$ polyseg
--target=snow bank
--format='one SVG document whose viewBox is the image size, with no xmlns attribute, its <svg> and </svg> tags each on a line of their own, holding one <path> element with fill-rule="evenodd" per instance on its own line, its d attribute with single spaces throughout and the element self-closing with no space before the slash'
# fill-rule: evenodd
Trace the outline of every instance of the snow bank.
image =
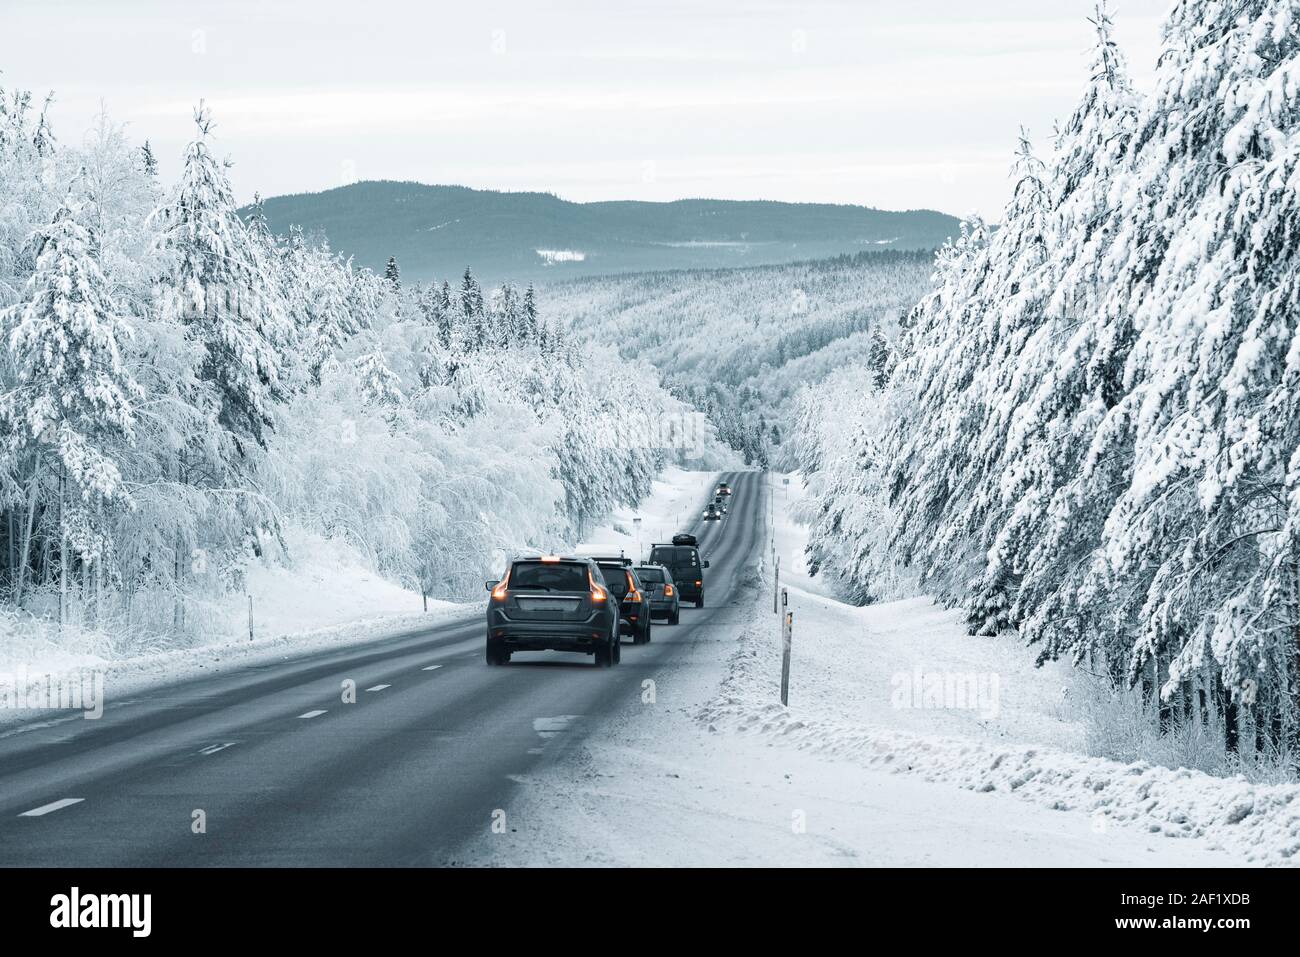
<svg viewBox="0 0 1300 957">
<path fill-rule="evenodd" d="M 689 527 L 716 486 L 719 474 L 714 471 L 689 471 L 676 466 L 668 466 L 654 483 L 651 493 L 636 506 L 617 509 L 603 526 L 587 535 L 587 541 L 577 547 L 583 553 L 625 554 L 639 560 L 649 553 L 652 544 L 670 541 L 673 534 Z"/>
<path fill-rule="evenodd" d="M 749 625 L 742 630 L 716 698 L 696 710 L 695 719 L 711 731 L 762 736 L 766 741 L 880 770 L 913 775 L 977 792 L 1013 795 L 1053 809 L 1090 812 L 1096 831 L 1119 823 L 1170 837 L 1200 837 L 1251 863 L 1290 864 L 1300 850 L 1300 786 L 1259 784 L 1143 763 L 1124 764 L 1082 754 L 1083 729 L 1072 700 L 1078 676 L 1062 665 L 1034 669 L 1031 655 L 1015 640 L 968 637 L 958 616 L 921 597 L 855 609 L 808 589 L 801 565 L 800 529 L 778 518 L 774 540 L 795 621 L 790 707 L 778 703 L 781 662 L 777 619 L 771 608 L 771 569 Z M 955 701 L 921 687 L 928 677 L 968 679 L 966 689 L 982 688 L 985 694 Z"/>
</svg>

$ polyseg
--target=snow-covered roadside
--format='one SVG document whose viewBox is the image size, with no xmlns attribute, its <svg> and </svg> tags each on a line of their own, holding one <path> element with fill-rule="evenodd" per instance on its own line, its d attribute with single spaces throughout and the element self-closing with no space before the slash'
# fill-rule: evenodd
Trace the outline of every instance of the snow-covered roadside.
<svg viewBox="0 0 1300 957">
<path fill-rule="evenodd" d="M 712 471 L 689 471 L 670 464 L 655 481 L 650 495 L 634 508 L 625 507 L 616 510 L 603 526 L 588 533 L 585 542 L 578 547 L 585 553 L 603 552 L 644 558 L 653 544 L 669 541 L 673 534 L 691 525 L 715 487 L 719 473 Z"/>
<path fill-rule="evenodd" d="M 782 668 L 774 615 L 743 630 L 718 696 L 697 711 L 697 719 L 712 730 L 756 736 L 771 743 L 984 794 L 1011 795 L 1047 808 L 1085 812 L 1100 833 L 1122 823 L 1166 837 L 1204 838 L 1231 853 L 1239 862 L 1287 864 L 1300 849 L 1300 786 L 1262 785 L 1140 763 L 1124 764 L 1079 754 L 1082 733 L 1071 699 L 1075 678 L 1062 664 L 1035 670 L 1030 653 L 1013 639 L 970 638 L 956 614 L 919 598 L 856 609 L 828 598 L 809 582 L 801 564 L 802 538 L 799 527 L 778 518 L 774 533 L 795 622 L 790 707 L 781 706 L 771 692 Z M 793 478 L 791 495 L 798 496 L 798 478 Z M 784 495 L 777 491 L 778 515 Z"/>
</svg>

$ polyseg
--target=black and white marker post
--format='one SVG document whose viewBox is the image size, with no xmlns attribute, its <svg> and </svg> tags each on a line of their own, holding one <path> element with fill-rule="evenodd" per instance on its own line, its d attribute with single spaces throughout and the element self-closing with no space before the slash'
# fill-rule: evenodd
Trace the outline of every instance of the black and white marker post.
<svg viewBox="0 0 1300 957">
<path fill-rule="evenodd" d="M 792 612 L 786 610 L 788 603 L 788 595 L 786 589 L 781 589 L 781 604 L 784 611 L 782 622 L 782 639 L 783 649 L 781 691 L 781 701 L 784 707 L 788 705 L 788 698 L 792 640 Z"/>
</svg>

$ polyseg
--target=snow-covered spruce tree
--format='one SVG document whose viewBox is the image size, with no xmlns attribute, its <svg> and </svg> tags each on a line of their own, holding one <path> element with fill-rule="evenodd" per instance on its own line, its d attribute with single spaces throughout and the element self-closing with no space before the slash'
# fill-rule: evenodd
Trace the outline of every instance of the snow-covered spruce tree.
<svg viewBox="0 0 1300 957">
<path fill-rule="evenodd" d="M 323 367 L 336 359 L 343 347 L 369 324 L 373 310 L 358 301 L 356 286 L 363 281 L 353 273 L 350 261 L 342 259 L 331 252 L 327 243 L 308 247 L 299 228 L 293 226 L 280 254 L 285 299 L 298 342 L 302 344 L 302 354 L 299 359 L 310 382 L 318 385 Z"/>
<path fill-rule="evenodd" d="M 401 379 L 389 368 L 381 350 L 375 349 L 364 353 L 355 363 L 355 372 L 360 383 L 363 401 L 382 407 L 393 407 L 401 404 L 405 399 L 401 387 Z"/>
<path fill-rule="evenodd" d="M 882 391 L 889 379 L 891 362 L 891 349 L 878 324 L 872 329 L 870 346 L 868 356 L 868 364 L 871 370 L 873 387 Z"/>
<path fill-rule="evenodd" d="M 1135 679 L 1149 667 L 1171 697 L 1186 677 L 1208 665 L 1220 667 L 1225 688 L 1248 704 L 1273 746 L 1296 744 L 1297 636 L 1300 632 L 1294 536 L 1296 419 L 1294 402 L 1298 272 L 1297 131 L 1300 127 L 1300 36 L 1295 2 L 1259 0 L 1230 5 L 1184 1 L 1171 12 L 1157 85 L 1134 135 L 1133 176 L 1123 195 L 1133 213 L 1119 244 L 1126 270 L 1104 305 L 1112 313 L 1127 286 L 1135 341 L 1124 371 L 1132 390 L 1100 421 L 1092 442 L 1097 454 L 1128 460 L 1130 479 L 1110 510 L 1085 592 L 1111 600 L 1116 618 L 1136 634 L 1128 669 Z"/>
<path fill-rule="evenodd" d="M 536 342 L 539 330 L 539 318 L 534 285 L 530 282 L 524 294 L 521 307 L 520 324 L 520 332 L 524 340 L 528 342 Z"/>
<path fill-rule="evenodd" d="M 34 518 L 45 497 L 56 497 L 59 575 L 65 599 L 74 550 L 84 562 L 102 559 L 107 545 L 104 512 L 110 505 L 131 505 L 114 452 L 133 437 L 133 406 L 142 393 L 125 366 L 120 347 L 131 335 L 131 327 L 112 298 L 95 256 L 96 238 L 81 221 L 82 208 L 69 197 L 38 237 L 35 271 L 27 283 L 21 302 L 9 310 L 16 319 L 6 344 L 18 368 L 16 385 L 0 397 L 0 436 L 4 437 L 6 457 L 25 466 L 21 484 L 26 486 L 28 502 L 14 598 L 21 602 L 32 543 Z"/>
<path fill-rule="evenodd" d="M 206 142 L 213 122 L 202 104 L 195 114 L 198 135 L 187 149 L 181 180 L 170 201 L 156 211 L 153 218 L 159 231 L 157 249 L 168 256 L 167 270 L 161 281 L 164 304 L 205 348 L 200 377 L 210 388 L 218 422 L 232 437 L 239 455 L 264 442 L 273 406 L 282 393 L 280 375 L 281 349 L 289 340 L 291 331 L 275 285 L 258 245 L 240 219 L 226 173 L 213 156 Z"/>
<path fill-rule="evenodd" d="M 883 478 L 896 524 L 891 530 L 891 547 L 903 564 L 916 564 L 927 586 L 946 598 L 953 598 L 967 579 L 977 555 L 970 543 L 935 560 L 934 540 L 958 484 L 971 478 L 965 444 L 977 425 L 953 417 L 958 398 L 970 388 L 988 353 L 980 341 L 981 303 L 977 295 L 988 271 L 990 231 L 979 217 L 971 217 L 956 240 L 942 248 L 936 260 L 935 289 L 909 314 L 902 355 L 894 377 L 906 399 L 898 406 L 900 413 L 882 437 L 883 456 L 888 464 Z"/>
<path fill-rule="evenodd" d="M 1054 501 L 1060 489 L 1076 475 L 1086 449 L 1075 430 L 1085 411 L 1119 401 L 1123 352 L 1131 340 L 1122 321 L 1103 332 L 1105 321 L 1097 310 L 1098 290 L 1114 280 L 1115 263 L 1108 256 L 1111 234 L 1105 223 L 1114 215 L 1113 185 L 1125 171 L 1127 145 L 1135 127 L 1138 98 L 1131 85 L 1122 53 L 1113 40 L 1113 22 L 1104 4 L 1100 4 L 1092 21 L 1096 36 L 1088 86 L 1078 106 L 1059 134 L 1052 166 L 1047 262 L 1038 277 L 1041 312 L 1038 324 L 999 388 L 998 423 L 1010 422 L 1009 429 L 995 438 L 1006 439 L 988 491 L 1002 498 L 987 567 L 971 617 L 973 627 L 986 632 L 1021 622 L 1031 609 L 1053 606 L 1064 621 L 1072 615 L 1057 603 L 1073 594 L 1065 579 L 1077 582 L 1082 572 L 1078 562 L 1062 568 L 1063 576 L 1025 574 L 1050 540 L 1079 559 L 1090 548 L 1105 510 L 1081 509 L 1063 523 L 1064 506 Z M 1073 634 L 1095 638 L 1095 630 L 1078 626 Z M 1072 650 L 1080 655 L 1093 645 L 1085 642 Z M 1053 644 L 1046 654 L 1058 654 L 1063 646 Z"/>
<path fill-rule="evenodd" d="M 400 268 L 395 258 L 390 256 L 386 265 L 384 279 L 395 289 L 400 289 L 401 285 L 400 276 Z"/>
</svg>

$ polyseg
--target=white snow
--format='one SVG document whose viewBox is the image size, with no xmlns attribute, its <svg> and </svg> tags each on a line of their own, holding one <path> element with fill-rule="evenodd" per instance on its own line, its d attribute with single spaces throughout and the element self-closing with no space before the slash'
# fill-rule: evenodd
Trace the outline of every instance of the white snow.
<svg viewBox="0 0 1300 957">
<path fill-rule="evenodd" d="M 676 466 L 668 466 L 654 483 L 650 495 L 634 508 L 624 507 L 617 509 L 604 525 L 586 536 L 587 540 L 577 547 L 582 554 L 623 554 L 640 560 L 648 554 L 653 544 L 669 541 L 674 533 L 684 530 L 692 524 L 716 485 L 719 473 L 711 471 L 689 471 Z"/>
</svg>

